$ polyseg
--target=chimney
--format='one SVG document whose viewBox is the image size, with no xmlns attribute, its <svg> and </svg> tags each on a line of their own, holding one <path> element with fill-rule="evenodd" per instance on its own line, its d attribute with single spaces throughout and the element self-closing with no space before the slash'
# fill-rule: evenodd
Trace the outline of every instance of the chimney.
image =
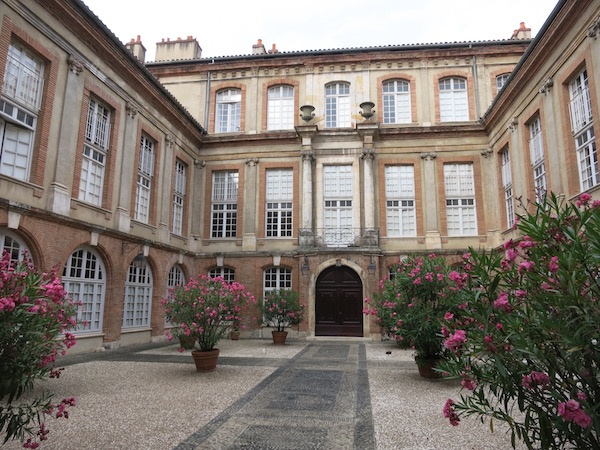
<svg viewBox="0 0 600 450">
<path fill-rule="evenodd" d="M 253 45 L 252 48 L 252 53 L 253 55 L 257 55 L 266 54 L 266 51 L 261 39 L 258 39 L 258 43 Z"/>
<path fill-rule="evenodd" d="M 156 43 L 156 54 L 155 61 L 166 61 L 187 60 L 200 59 L 201 57 L 202 50 L 197 41 L 193 36 L 189 35 L 185 40 L 180 37 L 173 41 L 168 38 L 166 40 L 162 38 L 161 42 Z"/>
<path fill-rule="evenodd" d="M 514 31 L 512 36 L 511 39 L 516 39 L 520 40 L 525 39 L 531 39 L 531 28 L 527 28 L 526 29 L 524 21 L 520 23 L 520 28 L 515 30 Z"/>
<path fill-rule="evenodd" d="M 140 61 L 143 65 L 145 62 L 145 57 L 146 49 L 143 45 L 140 39 L 140 35 L 138 35 L 136 41 L 132 38 L 130 42 L 125 44 L 126 48 L 132 53 L 134 57 Z"/>
<path fill-rule="evenodd" d="M 272 44 L 272 49 L 267 53 L 272 54 L 277 53 L 279 52 L 276 47 L 276 44 Z"/>
</svg>

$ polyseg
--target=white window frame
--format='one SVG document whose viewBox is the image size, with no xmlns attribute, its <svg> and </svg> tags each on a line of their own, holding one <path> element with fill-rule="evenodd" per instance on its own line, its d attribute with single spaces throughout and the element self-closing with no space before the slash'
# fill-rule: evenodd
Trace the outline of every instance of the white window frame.
<svg viewBox="0 0 600 450">
<path fill-rule="evenodd" d="M 19 236 L 7 229 L 0 228 L 0 258 L 5 250 L 11 255 L 10 261 L 13 263 L 23 262 L 26 255 L 30 258 L 31 254 L 29 249 L 23 240 Z"/>
<path fill-rule="evenodd" d="M 184 163 L 177 159 L 175 163 L 175 174 L 173 198 L 173 207 L 172 232 L 177 235 L 182 235 L 183 231 L 183 223 L 185 202 L 186 184 L 186 171 L 187 167 Z"/>
<path fill-rule="evenodd" d="M 350 97 L 350 84 L 340 82 L 326 85 L 325 90 L 325 128 L 332 128 L 351 127 Z"/>
<path fill-rule="evenodd" d="M 109 148 L 110 124 L 110 111 L 108 107 L 91 97 L 88 106 L 81 171 L 78 199 L 93 204 L 97 206 L 101 206 L 103 194 L 103 189 L 106 166 Z"/>
<path fill-rule="evenodd" d="M 235 270 L 231 268 L 225 267 L 218 267 L 211 269 L 208 273 L 209 278 L 219 278 L 217 277 L 223 278 L 224 281 L 229 282 L 235 282 Z"/>
<path fill-rule="evenodd" d="M 263 295 L 265 295 L 269 292 L 277 290 L 292 290 L 292 272 L 290 269 L 281 267 L 271 267 L 263 271 Z"/>
<path fill-rule="evenodd" d="M 265 177 L 266 190 L 265 199 L 265 237 L 270 238 L 283 238 L 292 237 L 293 233 L 293 190 L 294 184 L 293 169 L 267 169 Z"/>
<path fill-rule="evenodd" d="M 215 123 L 215 133 L 229 133 L 242 131 L 241 128 L 241 110 L 242 90 L 231 88 L 219 91 L 216 95 L 216 101 L 217 105 Z"/>
<path fill-rule="evenodd" d="M 235 238 L 237 235 L 237 217 L 239 181 L 237 171 L 217 171 L 213 172 L 212 181 L 211 223 L 211 238 Z"/>
<path fill-rule="evenodd" d="M 514 195 L 512 177 L 511 163 L 509 149 L 507 148 L 500 152 L 501 162 L 502 183 L 504 192 L 507 221 L 507 227 L 510 228 L 514 225 L 515 221 Z"/>
<path fill-rule="evenodd" d="M 150 214 L 151 196 L 155 154 L 155 143 L 147 136 L 142 134 L 140 142 L 140 148 L 138 164 L 137 182 L 134 219 L 139 222 L 144 223 L 149 223 Z"/>
<path fill-rule="evenodd" d="M 440 122 L 446 122 L 469 121 L 468 86 L 467 79 L 460 77 L 447 77 L 439 80 L 439 96 Z"/>
<path fill-rule="evenodd" d="M 71 254 L 65 266 L 61 281 L 69 298 L 82 303 L 82 307 L 78 309 L 77 318 L 78 324 L 76 333 L 102 333 L 106 286 L 106 271 L 102 259 L 94 250 L 87 248 L 80 248 Z"/>
<path fill-rule="evenodd" d="M 496 77 L 496 85 L 497 91 L 495 92 L 499 93 L 500 91 L 506 83 L 510 75 L 510 73 L 504 73 L 497 76 Z"/>
<path fill-rule="evenodd" d="M 25 181 L 29 180 L 35 133 L 43 92 L 44 65 L 41 59 L 21 45 L 14 42 L 9 44 L 0 103 L 0 174 Z"/>
<path fill-rule="evenodd" d="M 545 198 L 547 187 L 546 172 L 545 167 L 544 154 L 543 139 L 541 129 L 541 119 L 538 115 L 529 125 L 529 131 L 530 135 L 529 144 L 530 156 L 534 181 L 534 188 L 537 202 L 541 202 Z"/>
<path fill-rule="evenodd" d="M 459 163 L 457 164 L 444 164 L 444 178 L 446 205 L 446 219 L 448 236 L 466 236 L 477 235 L 477 215 L 475 193 L 473 163 Z"/>
<path fill-rule="evenodd" d="M 387 81 L 382 84 L 383 118 L 383 123 L 388 124 L 395 124 L 412 123 L 410 81 L 400 80 L 391 80 Z"/>
<path fill-rule="evenodd" d="M 267 130 L 277 130 L 294 129 L 294 87 L 289 85 L 281 85 L 270 87 L 267 92 L 268 101 L 267 114 Z"/>
<path fill-rule="evenodd" d="M 597 152 L 596 151 L 595 135 L 593 127 L 593 120 L 591 104 L 591 99 L 588 82 L 587 69 L 584 69 L 570 82 L 569 87 L 570 98 L 569 107 L 571 123 L 575 141 L 581 190 L 586 191 L 592 187 L 600 184 L 600 177 Z"/>
<path fill-rule="evenodd" d="M 350 163 L 344 165 L 327 165 L 323 167 L 323 175 L 324 179 L 323 188 L 323 206 L 324 234 L 323 238 L 328 247 L 345 247 L 354 243 L 355 239 L 353 201 L 353 167 Z"/>
<path fill-rule="evenodd" d="M 416 236 L 417 232 L 416 225 L 415 189 L 414 166 L 410 165 L 387 165 L 385 169 L 386 220 L 387 232 L 387 237 L 397 237 Z"/>
<path fill-rule="evenodd" d="M 148 263 L 141 267 L 129 266 L 125 287 L 124 304 L 122 326 L 123 329 L 140 328 L 149 328 L 151 324 L 151 311 L 153 284 L 153 277 Z"/>
</svg>

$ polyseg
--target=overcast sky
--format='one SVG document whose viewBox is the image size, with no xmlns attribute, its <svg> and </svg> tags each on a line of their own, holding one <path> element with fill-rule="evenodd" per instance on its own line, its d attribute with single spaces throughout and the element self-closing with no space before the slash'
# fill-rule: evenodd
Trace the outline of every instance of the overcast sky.
<svg viewBox="0 0 600 450">
<path fill-rule="evenodd" d="M 224 0 L 218 1 L 184 0 L 82 0 L 124 44 L 139 35 L 147 51 L 145 61 L 154 61 L 156 43 L 168 38 L 172 40 L 189 36 L 196 38 L 202 49 L 202 58 L 251 54 L 253 45 L 260 38 L 268 51 L 275 43 L 279 52 L 426 43 L 508 39 L 522 21 L 532 32 L 533 38 L 557 4 L 557 0 L 372 0 L 323 0 L 312 2 L 289 2 L 285 0 Z"/>
</svg>

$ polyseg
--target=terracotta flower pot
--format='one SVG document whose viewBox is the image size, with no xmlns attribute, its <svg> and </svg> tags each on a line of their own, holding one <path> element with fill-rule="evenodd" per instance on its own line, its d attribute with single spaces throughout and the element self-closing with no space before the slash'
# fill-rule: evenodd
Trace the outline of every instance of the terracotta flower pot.
<svg viewBox="0 0 600 450">
<path fill-rule="evenodd" d="M 420 376 L 425 378 L 432 379 L 437 379 L 442 377 L 440 372 L 434 370 L 440 360 L 435 360 L 433 361 L 424 361 L 417 365 Z"/>
<path fill-rule="evenodd" d="M 231 331 L 230 334 L 230 339 L 233 340 L 239 340 L 240 332 L 238 331 Z"/>
<path fill-rule="evenodd" d="M 213 371 L 217 368 L 217 363 L 220 350 L 218 349 L 214 349 L 207 351 L 203 351 L 193 350 L 192 353 L 196 367 L 197 372 L 206 372 Z"/>
<path fill-rule="evenodd" d="M 286 331 L 277 331 L 273 330 L 272 332 L 273 342 L 274 345 L 284 345 L 285 343 L 288 332 Z"/>
</svg>

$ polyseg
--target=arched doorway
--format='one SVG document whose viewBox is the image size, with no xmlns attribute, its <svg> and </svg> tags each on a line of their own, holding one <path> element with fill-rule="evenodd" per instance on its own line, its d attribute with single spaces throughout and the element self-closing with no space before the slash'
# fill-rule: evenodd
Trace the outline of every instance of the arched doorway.
<svg viewBox="0 0 600 450">
<path fill-rule="evenodd" d="M 319 276 L 316 282 L 315 311 L 315 336 L 363 336 L 363 289 L 361 280 L 357 273 L 348 267 L 340 266 L 334 266 L 324 270 Z"/>
</svg>

